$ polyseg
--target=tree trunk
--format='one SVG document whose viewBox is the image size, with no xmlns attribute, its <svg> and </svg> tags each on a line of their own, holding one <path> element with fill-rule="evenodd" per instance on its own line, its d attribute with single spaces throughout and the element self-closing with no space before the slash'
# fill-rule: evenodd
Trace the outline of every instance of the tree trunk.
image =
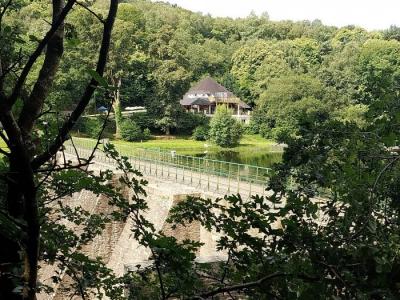
<svg viewBox="0 0 400 300">
<path fill-rule="evenodd" d="M 1 191 L 7 193 L 5 207 L 10 215 L 10 216 L 22 221 L 24 208 L 23 203 L 23 195 L 21 189 L 17 162 L 19 160 L 14 156 L 10 156 L 10 163 L 8 177 L 7 191 Z M 0 234 L 0 244 L 2 245 L 0 248 L 0 273 L 7 274 L 13 273 L 13 268 L 17 265 L 21 264 L 21 258 L 19 254 L 21 250 L 20 245 L 16 239 L 10 239 Z M 12 279 L 6 276 L 0 276 L 0 299 L 8 299 L 13 300 L 22 299 L 22 294 L 12 293 L 16 286 Z"/>
<path fill-rule="evenodd" d="M 41 166 L 54 156 L 67 138 L 69 132 L 82 114 L 98 84 L 94 77 L 90 80 L 78 104 L 71 115 L 59 130 L 58 134 L 48 149 L 38 155 L 31 140 L 32 132 L 44 102 L 47 97 L 62 55 L 63 33 L 63 20 L 76 1 L 69 0 L 64 8 L 64 0 L 53 0 L 53 24 L 49 34 L 40 42 L 38 47 L 28 60 L 10 96 L 7 97 L 0 83 L 0 119 L 7 137 L 10 154 L 9 168 L 6 175 L 7 191 L 2 191 L 6 196 L 4 205 L 11 219 L 16 219 L 24 222 L 17 222 L 21 233 L 14 237 L 6 232 L 0 234 L 0 299 L 14 300 L 35 300 L 37 291 L 38 264 L 39 256 L 40 226 L 38 196 L 35 180 L 35 174 Z M 23 88 L 25 80 L 30 72 L 33 65 L 46 45 L 47 47 L 46 56 L 37 80 L 28 101 L 24 102 L 18 123 L 13 113 L 13 107 Z M 118 7 L 118 0 L 111 0 L 108 17 L 104 24 L 103 37 L 96 70 L 99 75 L 103 76 L 110 43 L 111 33 Z M 22 287 L 22 294 L 18 289 Z"/>
<path fill-rule="evenodd" d="M 115 137 L 118 139 L 122 138 L 121 137 L 120 129 L 122 120 L 123 119 L 121 109 L 120 96 L 121 78 L 118 78 L 115 86 L 116 90 L 114 92 L 114 100 L 113 105 L 115 116 L 115 122 L 116 126 Z"/>
<path fill-rule="evenodd" d="M 10 165 L 8 173 L 8 182 L 7 207 L 9 215 L 14 218 L 19 220 L 23 220 L 26 225 L 24 232 L 27 237 L 20 241 L 16 235 L 9 243 L 10 249 L 17 249 L 16 254 L 10 253 L 9 257 L 12 259 L 10 263 L 15 266 L 23 265 L 23 273 L 22 278 L 23 282 L 22 299 L 31 300 L 36 299 L 36 290 L 38 266 L 39 248 L 39 234 L 40 230 L 37 197 L 35 182 L 35 176 L 31 164 L 32 153 L 29 148 L 29 143 L 25 142 L 23 135 L 16 122 L 11 112 L 4 112 L 1 116 L 1 122 L 9 137 L 11 154 L 10 159 Z M 13 294 L 12 290 L 7 293 Z"/>
</svg>

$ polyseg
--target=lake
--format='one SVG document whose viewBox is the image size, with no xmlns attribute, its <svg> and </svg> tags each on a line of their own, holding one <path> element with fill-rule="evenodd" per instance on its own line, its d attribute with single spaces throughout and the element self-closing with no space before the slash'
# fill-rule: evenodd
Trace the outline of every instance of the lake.
<svg viewBox="0 0 400 300">
<path fill-rule="evenodd" d="M 283 148 L 277 145 L 272 145 L 268 148 L 262 147 L 263 148 L 255 147 L 251 149 L 239 147 L 233 150 L 232 149 L 226 150 L 206 150 L 201 152 L 197 151 L 192 151 L 188 150 L 184 151 L 177 151 L 178 154 L 186 155 L 224 161 L 232 162 L 236 163 L 253 165 L 263 167 L 270 167 L 274 164 L 281 161 Z"/>
</svg>

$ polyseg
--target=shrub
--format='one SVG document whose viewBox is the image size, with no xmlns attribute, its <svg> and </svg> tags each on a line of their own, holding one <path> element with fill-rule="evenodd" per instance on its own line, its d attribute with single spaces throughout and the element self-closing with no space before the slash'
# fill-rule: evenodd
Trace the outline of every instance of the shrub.
<svg viewBox="0 0 400 300">
<path fill-rule="evenodd" d="M 261 135 L 261 126 L 264 124 L 268 124 L 269 122 L 268 117 L 267 119 L 266 114 L 262 109 L 258 109 L 256 108 L 253 112 L 251 118 L 249 125 L 248 124 L 250 134 L 256 134 L 260 133 Z"/>
<path fill-rule="evenodd" d="M 271 129 L 271 133 L 270 136 L 278 142 L 283 142 L 288 140 L 291 136 L 293 137 L 296 130 L 296 129 L 290 126 L 281 126 Z"/>
<path fill-rule="evenodd" d="M 242 130 L 243 134 L 249 134 L 247 135 L 258 134 L 254 132 L 252 126 L 251 128 L 250 124 L 243 124 L 242 122 Z"/>
<path fill-rule="evenodd" d="M 154 116 L 152 116 L 147 112 L 137 112 L 139 113 L 134 113 L 131 118 L 132 118 L 141 129 L 145 129 L 147 128 L 152 129 L 156 128 L 155 120 Z"/>
<path fill-rule="evenodd" d="M 102 128 L 103 123 L 104 121 L 99 118 L 83 117 L 79 119 L 79 120 L 75 126 L 76 130 L 85 135 L 92 138 L 97 138 Z"/>
<path fill-rule="evenodd" d="M 199 141 L 204 141 L 208 139 L 209 137 L 209 130 L 210 130 L 209 126 L 203 125 L 199 125 L 201 126 L 197 126 L 194 130 L 192 136 L 193 139 Z"/>
<path fill-rule="evenodd" d="M 259 127 L 259 133 L 262 137 L 267 138 L 271 138 L 271 128 L 266 124 L 261 124 Z"/>
<path fill-rule="evenodd" d="M 218 145 L 222 147 L 232 147 L 238 145 L 240 141 L 243 131 L 241 124 L 235 120 L 232 116 L 232 112 L 225 106 L 219 106 L 215 114 L 211 120 L 210 125 L 210 129 L 209 134 L 210 140 L 214 142 Z"/>
<path fill-rule="evenodd" d="M 126 141 L 139 141 L 144 139 L 144 137 L 143 133 L 141 129 L 137 123 L 131 119 L 125 119 L 121 122 L 120 129 L 121 138 Z"/>
<path fill-rule="evenodd" d="M 188 134 L 192 134 L 195 129 L 200 126 L 205 126 L 209 124 L 209 118 L 206 116 L 202 114 L 195 114 L 190 112 L 182 111 L 178 113 L 177 118 L 177 131 L 180 133 Z"/>
<path fill-rule="evenodd" d="M 151 137 L 151 132 L 149 128 L 145 128 L 143 131 L 143 139 L 145 140 L 149 140 Z"/>
</svg>

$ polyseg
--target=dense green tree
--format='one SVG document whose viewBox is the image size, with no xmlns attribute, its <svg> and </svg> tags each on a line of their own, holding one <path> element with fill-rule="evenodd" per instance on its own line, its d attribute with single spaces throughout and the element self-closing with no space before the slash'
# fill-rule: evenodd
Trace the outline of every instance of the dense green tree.
<svg viewBox="0 0 400 300">
<path fill-rule="evenodd" d="M 345 97 L 347 102 L 352 102 L 357 101 L 361 79 L 356 69 L 358 64 L 362 44 L 352 42 L 343 47 L 343 49 L 334 51 L 325 59 L 320 68 L 315 74 L 323 81 L 326 86 L 331 87 L 339 91 L 340 96 L 343 100 Z"/>
<path fill-rule="evenodd" d="M 279 298 L 288 299 L 309 298 L 324 299 L 334 297 L 351 299 L 399 298 L 398 228 L 398 155 L 388 152 L 383 138 L 359 130 L 356 126 L 335 121 L 326 115 L 311 122 L 303 122 L 299 136 L 287 136 L 282 139 L 287 145 L 281 165 L 277 166 L 269 185 L 271 197 L 253 197 L 252 201 L 245 201 L 238 196 L 230 196 L 216 202 L 195 198 L 179 204 L 174 210 L 173 220 L 178 221 L 184 216 L 186 222 L 199 221 L 211 230 L 220 230 L 225 233 L 218 241 L 218 247 L 230 253 L 230 264 L 224 278 L 233 285 L 222 288 L 214 280 L 214 291 L 201 293 L 202 297 L 209 297 L 224 291 L 234 292 L 249 286 L 244 292 L 250 299 Z M 252 278 L 252 284 L 244 283 L 243 278 Z M 252 237 L 250 231 L 259 233 Z M 272 238 L 261 238 L 265 235 Z"/>
<path fill-rule="evenodd" d="M 120 135 L 121 133 L 121 138 L 126 141 L 142 141 L 147 139 L 144 134 L 141 128 L 137 125 L 135 121 L 131 119 L 125 119 L 121 121 Z"/>
<path fill-rule="evenodd" d="M 359 62 L 357 66 L 358 75 L 362 84 L 361 101 L 367 104 L 387 98 L 393 99 L 398 89 L 400 77 L 399 69 L 400 61 L 400 43 L 396 41 L 386 41 L 374 39 L 365 42 L 362 47 L 360 53 Z"/>
<path fill-rule="evenodd" d="M 365 30 L 365 29 L 358 27 L 351 26 L 347 26 L 339 29 L 332 38 L 331 42 L 333 47 L 337 48 L 341 48 L 347 44 L 353 42 L 361 44 L 365 42 L 368 39 L 372 37 L 372 34 Z"/>
<path fill-rule="evenodd" d="M 269 86 L 261 96 L 257 106 L 256 115 L 252 123 L 257 122 L 259 127 L 264 123 L 264 135 L 268 132 L 267 128 L 269 128 L 269 137 L 276 138 L 280 138 L 282 134 L 296 135 L 298 133 L 299 123 L 302 118 L 312 118 L 314 114 L 324 114 L 328 109 L 328 105 L 323 100 L 326 96 L 326 92 L 322 83 L 316 79 L 308 75 L 291 75 L 278 78 L 272 80 Z"/>
<path fill-rule="evenodd" d="M 213 142 L 222 147 L 233 147 L 239 144 L 243 131 L 241 124 L 232 117 L 232 111 L 228 107 L 224 105 L 218 106 L 216 111 L 210 122 L 209 139 Z"/>
<path fill-rule="evenodd" d="M 258 68 L 266 58 L 267 56 L 272 57 L 275 55 L 274 50 L 278 47 L 275 47 L 274 43 L 261 40 L 247 42 L 243 47 L 239 48 L 239 50 L 235 52 L 232 58 L 233 65 L 231 71 L 237 80 L 241 89 L 243 90 L 242 94 L 246 96 L 246 100 L 250 101 L 253 97 L 252 88 L 254 84 L 254 75 Z M 267 62 L 269 61 L 267 58 Z"/>
<path fill-rule="evenodd" d="M 209 132 L 210 128 L 209 126 L 201 125 L 199 126 L 197 126 L 194 130 L 192 136 L 193 139 L 199 141 L 205 141 L 209 139 Z"/>
<path fill-rule="evenodd" d="M 162 62 L 158 67 L 151 75 L 155 83 L 155 91 L 153 95 L 157 101 L 150 99 L 146 106 L 151 113 L 158 117 L 157 125 L 167 134 L 169 134 L 171 129 L 176 127 L 177 121 L 177 113 L 182 109 L 177 103 L 189 87 L 190 77 L 185 69 L 172 60 L 167 60 Z"/>
<path fill-rule="evenodd" d="M 394 39 L 398 41 L 400 41 L 400 28 L 398 26 L 392 25 L 389 27 L 390 28 L 383 31 L 383 37 L 388 40 Z"/>
<path fill-rule="evenodd" d="M 336 28 L 324 26 L 319 22 L 272 22 L 266 15 L 235 19 L 204 16 L 165 3 L 142 0 L 122 2 L 119 13 L 115 16 L 118 1 L 90 1 L 78 4 L 74 1 L 0 1 L 0 106 L 1 136 L 9 148 L 1 148 L 0 179 L 0 299 L 35 299 L 37 291 L 51 291 L 37 282 L 38 260 L 45 261 L 76 277 L 69 287 L 84 299 L 98 292 L 115 299 L 122 299 L 123 288 L 129 289 L 132 299 L 205 298 L 223 295 L 246 297 L 250 299 L 328 299 L 395 299 L 399 298 L 399 160 L 398 150 L 400 121 L 399 80 L 400 48 L 395 27 L 383 32 L 369 32 L 357 27 Z M 227 251 L 229 260 L 203 265 L 194 260 L 201 244 L 191 241 L 177 242 L 176 238 L 163 236 L 142 216 L 147 208 L 143 186 L 145 182 L 124 157 L 119 157 L 111 145 L 103 147 L 107 156 L 115 161 L 121 176 L 115 180 L 132 190 L 134 197 L 127 199 L 109 184 L 113 178 L 110 171 L 104 171 L 98 176 L 81 170 L 94 156 L 76 165 L 65 162 L 58 167 L 53 164 L 56 153 L 70 136 L 71 127 L 82 125 L 77 119 L 89 106 L 90 101 L 110 107 L 112 100 L 123 105 L 146 105 L 148 113 L 136 116 L 134 130 L 128 129 L 128 133 L 144 133 L 143 128 L 157 126 L 167 133 L 179 129 L 189 130 L 188 124 L 204 124 L 181 110 L 178 101 L 190 84 L 207 73 L 223 80 L 229 88 L 248 102 L 256 105 L 252 121 L 256 130 L 287 145 L 281 162 L 272 172 L 266 197 L 254 196 L 249 202 L 236 195 L 213 201 L 194 198 L 183 201 L 172 210 L 171 226 L 199 221 L 206 229 L 223 233 L 216 241 L 218 249 Z M 100 260 L 92 260 L 80 252 L 80 246 L 89 243 L 109 222 L 132 218 L 134 237 L 152 253 L 153 263 L 117 279 Z M 83 189 L 106 197 L 116 209 L 111 215 L 94 215 L 80 206 L 75 211 L 58 200 Z M 223 146 L 234 146 L 240 136 L 240 126 L 230 115 L 229 109 L 221 107 L 211 123 L 210 139 Z M 64 220 L 83 226 L 83 234 L 69 230 L 64 224 Z M 64 23 L 57 21 L 61 9 L 73 7 Z M 102 131 L 107 124 L 98 122 L 95 131 Z M 63 110 L 74 110 L 71 116 L 59 114 Z M 110 46 L 110 30 L 115 19 L 115 27 Z M 105 68 L 108 45 L 110 64 Z M 102 39 L 101 56 L 97 55 Z M 42 39 L 50 29 L 53 33 Z M 52 279 L 61 280 L 58 273 Z"/>
</svg>

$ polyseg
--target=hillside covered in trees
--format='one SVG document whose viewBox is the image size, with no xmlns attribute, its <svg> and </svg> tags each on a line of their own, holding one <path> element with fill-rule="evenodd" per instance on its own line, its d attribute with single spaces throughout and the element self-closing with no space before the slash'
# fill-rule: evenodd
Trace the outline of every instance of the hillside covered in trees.
<svg viewBox="0 0 400 300">
<path fill-rule="evenodd" d="M 103 0 L 82 2 L 57 0 L 50 1 L 0 0 L 0 155 L 0 298 L 15 300 L 37 300 L 40 293 L 51 295 L 66 273 L 69 277 L 66 289 L 73 296 L 85 299 L 108 297 L 112 299 L 212 299 L 216 297 L 261 299 L 400 299 L 400 293 L 400 100 L 400 29 L 394 26 L 382 32 L 369 32 L 357 27 L 333 28 L 317 22 L 272 22 L 266 14 L 242 19 L 212 18 L 163 3 L 140 0 L 133 1 Z M 147 115 L 141 121 L 179 131 L 189 128 L 191 121 L 177 103 L 191 83 L 207 75 L 214 77 L 253 107 L 252 123 L 245 129 L 286 144 L 281 162 L 275 164 L 262 186 L 266 192 L 244 200 L 239 193 L 209 200 L 195 195 L 179 202 L 170 209 L 167 221 L 172 228 L 198 223 L 207 231 L 221 233 L 213 241 L 217 249 L 227 254 L 226 260 L 201 263 L 195 258 L 202 243 L 185 239 L 181 241 L 156 229 L 146 216 L 150 209 L 145 188 L 148 182 L 127 158 L 119 155 L 114 144 L 103 140 L 101 134 L 107 122 L 96 132 L 88 157 L 81 159 L 73 132 L 83 115 L 95 112 L 98 106 L 114 107 L 116 120 L 123 106 L 146 105 Z M 131 234 L 139 245 L 149 253 L 148 265 L 140 265 L 118 277 L 101 259 L 88 256 L 82 249 L 102 233 L 109 223 L 129 220 Z M 94 193 L 113 209 L 105 213 L 94 213 L 80 203 L 72 207 L 62 201 L 83 191 Z M 217 143 L 217 133 L 231 134 L 239 126 L 227 119 L 230 112 L 224 111 L 211 123 L 210 138 Z M 98 173 L 88 169 L 100 150 L 114 168 L 102 167 Z M 54 267 L 55 272 L 46 277 L 55 285 L 41 284 L 39 271 L 44 264 Z M 65 142 L 74 150 L 75 163 L 65 156 Z M 72 230 L 67 223 L 76 225 L 79 230 Z"/>
<path fill-rule="evenodd" d="M 217 18 L 188 11 L 166 3 L 137 0 L 121 2 L 113 33 L 108 65 L 105 76 L 107 81 L 115 87 L 114 93 L 97 91 L 87 111 L 94 112 L 96 107 L 109 105 L 109 100 L 114 98 L 114 107 L 145 106 L 149 110 L 150 125 L 162 119 L 178 129 L 189 127 L 178 104 L 179 100 L 192 83 L 207 75 L 212 76 L 254 108 L 254 116 L 250 131 L 274 138 L 287 134 L 294 134 L 298 125 L 295 115 L 304 110 L 325 110 L 339 120 L 352 121 L 364 127 L 367 108 L 375 99 L 392 92 L 397 83 L 400 60 L 399 28 L 393 27 L 381 32 L 371 32 L 352 26 L 337 28 L 323 25 L 319 20 L 298 22 L 286 21 L 275 22 L 269 20 L 267 13 L 260 16 L 252 15 L 242 19 Z M 55 109 L 68 111 L 77 101 L 75 96 L 82 90 L 84 79 L 91 75 L 88 71 L 95 61 L 95 51 L 100 38 L 102 18 L 107 8 L 107 1 L 92 1 L 92 13 L 80 7 L 75 8 L 67 20 L 66 31 L 65 57 L 61 62 L 61 71 L 57 76 L 51 94 L 51 102 Z M 17 32 L 21 35 L 10 47 L 16 51 L 30 51 L 47 27 L 45 19 L 49 17 L 50 7 L 46 0 L 24 4 L 22 9 L 9 17 L 7 29 L 10 35 Z"/>
</svg>

